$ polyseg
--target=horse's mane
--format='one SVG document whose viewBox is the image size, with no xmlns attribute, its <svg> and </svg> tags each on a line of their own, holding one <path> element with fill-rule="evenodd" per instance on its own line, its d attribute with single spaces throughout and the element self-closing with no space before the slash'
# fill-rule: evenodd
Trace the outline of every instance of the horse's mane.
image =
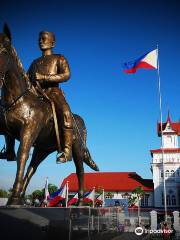
<svg viewBox="0 0 180 240">
<path fill-rule="evenodd" d="M 19 70 L 20 74 L 24 79 L 26 83 L 28 88 L 29 88 L 31 84 L 30 83 L 29 78 L 25 71 L 23 67 L 23 65 L 19 57 L 15 48 L 11 45 L 8 47 L 8 49 L 10 52 L 10 53 L 14 59 L 16 63 Z"/>
</svg>

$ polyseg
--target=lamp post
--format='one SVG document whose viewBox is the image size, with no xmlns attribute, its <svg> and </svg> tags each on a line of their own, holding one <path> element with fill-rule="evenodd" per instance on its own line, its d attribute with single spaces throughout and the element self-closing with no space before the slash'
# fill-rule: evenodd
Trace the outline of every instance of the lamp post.
<svg viewBox="0 0 180 240">
<path fill-rule="evenodd" d="M 138 200 L 138 226 L 140 226 L 140 204 L 141 196 L 137 196 Z"/>
</svg>

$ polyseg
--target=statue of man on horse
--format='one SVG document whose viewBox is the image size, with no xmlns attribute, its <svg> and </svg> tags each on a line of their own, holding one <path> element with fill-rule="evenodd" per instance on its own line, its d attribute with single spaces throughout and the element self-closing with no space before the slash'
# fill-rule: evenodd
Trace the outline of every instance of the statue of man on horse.
<svg viewBox="0 0 180 240">
<path fill-rule="evenodd" d="M 55 124 L 55 126 L 57 141 L 60 145 L 60 139 L 62 135 L 61 146 L 62 144 L 62 149 L 60 152 L 60 148 L 58 145 L 58 150 L 57 163 L 63 163 L 72 160 L 72 152 L 73 130 L 73 123 L 72 114 L 69 106 L 66 100 L 63 92 L 61 88 L 59 88 L 59 83 L 65 82 L 69 80 L 70 76 L 70 71 L 68 63 L 64 56 L 59 54 L 53 54 L 52 50 L 55 44 L 55 35 L 51 32 L 43 31 L 39 33 L 39 46 L 42 52 L 42 56 L 37 59 L 33 61 L 28 71 L 28 75 L 31 82 L 39 94 L 46 98 L 55 105 L 55 111 L 53 116 L 57 121 L 61 127 L 59 130 L 59 126 Z M 12 144 L 13 141 L 12 136 L 6 135 L 6 149 L 10 150 L 0 153 L 0 158 L 4 158 L 13 160 L 15 156 Z"/>
<path fill-rule="evenodd" d="M 69 66 L 65 58 L 61 55 L 51 53 L 55 42 L 55 38 L 53 34 L 48 32 L 41 32 L 39 42 L 43 55 L 32 63 L 27 75 L 24 70 L 21 62 L 14 47 L 11 45 L 11 35 L 9 30 L 6 25 L 3 32 L 0 35 L 0 84 L 1 94 L 0 119 L 0 134 L 6 136 L 6 150 L 3 154 L 10 160 L 16 160 L 17 164 L 16 176 L 14 181 L 12 194 L 8 200 L 8 205 L 18 205 L 23 204 L 23 199 L 28 185 L 31 179 L 41 162 L 50 154 L 55 151 L 64 152 L 58 158 L 58 162 L 65 162 L 71 159 L 71 150 L 72 152 L 72 158 L 75 164 L 78 181 L 78 190 L 79 204 L 83 205 L 84 187 L 84 169 L 83 164 L 84 162 L 95 171 L 99 170 L 97 165 L 92 159 L 86 144 L 87 133 L 85 124 L 82 118 L 76 114 L 72 114 L 63 94 L 62 90 L 58 88 L 58 84 L 68 80 L 70 76 Z M 14 149 L 15 138 L 20 141 L 16 159 Z M 25 169 L 31 147 L 34 147 L 29 166 Z M 62 137 L 63 134 L 64 139 L 60 142 L 58 134 Z M 58 125 L 62 126 L 58 130 Z"/>
</svg>

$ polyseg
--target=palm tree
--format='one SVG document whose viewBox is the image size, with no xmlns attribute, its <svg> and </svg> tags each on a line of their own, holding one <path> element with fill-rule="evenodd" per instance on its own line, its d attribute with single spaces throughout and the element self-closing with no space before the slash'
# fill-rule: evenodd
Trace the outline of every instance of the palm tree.
<svg viewBox="0 0 180 240">
<path fill-rule="evenodd" d="M 132 194 L 129 200 L 129 203 L 130 205 L 135 204 L 137 203 L 138 205 L 138 225 L 140 225 L 140 201 L 143 197 L 145 194 L 145 192 L 141 186 L 140 186 L 136 188 L 132 191 Z"/>
</svg>

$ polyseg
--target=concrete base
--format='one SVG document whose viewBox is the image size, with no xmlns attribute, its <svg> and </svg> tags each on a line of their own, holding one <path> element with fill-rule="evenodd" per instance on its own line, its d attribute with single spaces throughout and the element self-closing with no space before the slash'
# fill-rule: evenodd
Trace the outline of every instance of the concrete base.
<svg viewBox="0 0 180 240">
<path fill-rule="evenodd" d="M 39 240 L 58 239 L 56 238 L 65 240 L 69 238 L 69 209 L 63 208 L 30 208 L 32 207 L 27 208 L 19 207 L 20 208 L 14 207 L 0 207 L 0 233 L 1 239 L 14 239 L 25 240 L 23 239 L 30 240 Z"/>
</svg>

